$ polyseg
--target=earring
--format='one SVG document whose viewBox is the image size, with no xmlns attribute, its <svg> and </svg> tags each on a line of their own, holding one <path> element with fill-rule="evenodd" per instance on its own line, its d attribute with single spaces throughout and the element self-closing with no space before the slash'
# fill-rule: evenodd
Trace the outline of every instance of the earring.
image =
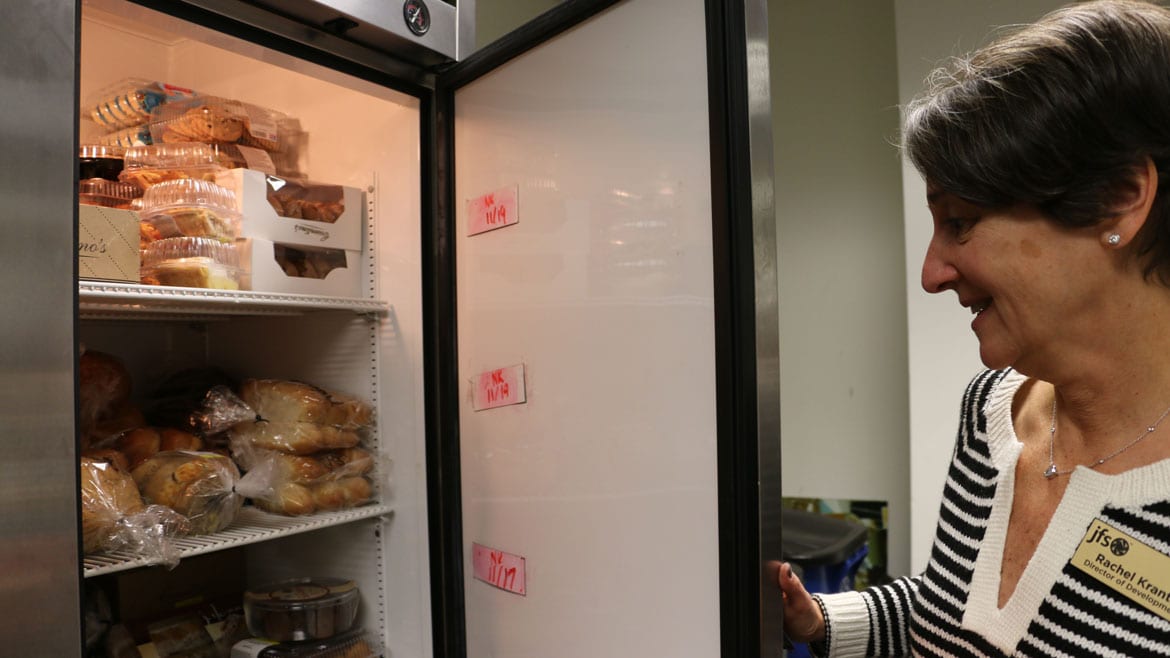
<svg viewBox="0 0 1170 658">
<path fill-rule="evenodd" d="M 1107 241 L 1109 245 L 1115 246 L 1120 244 L 1121 240 L 1120 234 L 1112 233 L 1107 237 Z"/>
</svg>

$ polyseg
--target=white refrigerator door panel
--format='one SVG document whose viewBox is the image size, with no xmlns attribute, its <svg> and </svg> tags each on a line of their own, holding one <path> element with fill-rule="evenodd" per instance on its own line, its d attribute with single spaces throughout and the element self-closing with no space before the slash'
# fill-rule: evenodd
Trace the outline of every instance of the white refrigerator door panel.
<svg viewBox="0 0 1170 658">
<path fill-rule="evenodd" d="M 647 655 L 706 658 L 720 653 L 714 331 L 710 171 L 704 3 L 697 0 L 635 0 L 615 6 L 456 92 L 455 135 L 459 348 L 465 590 L 468 657 L 575 657 Z M 472 542 L 526 558 L 527 591 L 522 597 L 473 578 Z M 523 363 L 527 382 L 525 404 L 473 411 L 473 379 L 481 373 Z M 518 191 L 519 224 L 468 237 L 468 200 L 513 185 Z"/>
</svg>

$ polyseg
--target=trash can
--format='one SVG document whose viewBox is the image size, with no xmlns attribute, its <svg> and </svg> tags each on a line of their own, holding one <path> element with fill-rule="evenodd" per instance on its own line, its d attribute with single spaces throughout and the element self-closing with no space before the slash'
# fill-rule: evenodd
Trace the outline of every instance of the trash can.
<svg viewBox="0 0 1170 658">
<path fill-rule="evenodd" d="M 808 591 L 812 593 L 836 593 L 852 590 L 855 576 L 868 552 L 867 541 L 868 529 L 862 524 L 797 509 L 782 508 L 782 559 L 791 563 Z M 787 652 L 789 658 L 803 658 L 811 655 L 806 645 L 798 644 Z"/>
</svg>

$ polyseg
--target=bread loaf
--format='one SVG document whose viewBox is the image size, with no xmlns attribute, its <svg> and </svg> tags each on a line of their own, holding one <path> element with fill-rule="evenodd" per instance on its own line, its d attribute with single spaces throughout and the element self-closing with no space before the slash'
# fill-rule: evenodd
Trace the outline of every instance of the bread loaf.
<svg viewBox="0 0 1170 658">
<path fill-rule="evenodd" d="M 264 420 L 279 422 L 297 422 L 339 426 L 351 429 L 371 425 L 373 410 L 369 404 L 353 396 L 329 391 L 301 382 L 284 380 L 250 379 L 243 382 L 240 388 L 240 397 Z"/>
<path fill-rule="evenodd" d="M 174 451 L 159 453 L 147 459 L 132 471 L 133 478 L 147 503 L 165 505 L 186 517 L 190 522 L 190 533 L 201 534 L 216 532 L 228 526 L 237 515 L 243 499 L 233 490 L 240 476 L 237 467 L 231 459 L 215 453 Z"/>
<path fill-rule="evenodd" d="M 131 392 L 131 381 L 130 374 L 120 360 L 113 356 L 99 351 L 87 350 L 79 358 L 79 421 L 83 434 L 90 432 L 103 420 L 109 418 L 117 408 L 127 402 Z"/>
<path fill-rule="evenodd" d="M 371 483 L 364 477 L 357 476 L 343 478 L 333 481 L 325 481 L 310 485 L 289 482 L 275 488 L 274 496 L 255 499 L 254 503 L 259 509 L 278 514 L 296 516 L 317 512 L 343 509 L 357 506 L 367 502 L 372 498 L 373 491 Z"/>
<path fill-rule="evenodd" d="M 80 471 L 81 510 L 83 534 L 83 551 L 87 554 L 107 548 L 119 520 L 129 515 L 141 512 L 145 506 L 133 479 L 126 473 L 119 470 L 109 463 L 82 457 Z"/>
<path fill-rule="evenodd" d="M 256 448 L 272 450 L 299 455 L 306 455 L 326 450 L 341 448 L 349 448 L 359 445 L 361 437 L 356 431 L 332 425 L 321 425 L 305 422 L 273 422 L 260 421 L 240 423 L 234 426 L 228 432 L 233 445 L 241 441 Z"/>
</svg>

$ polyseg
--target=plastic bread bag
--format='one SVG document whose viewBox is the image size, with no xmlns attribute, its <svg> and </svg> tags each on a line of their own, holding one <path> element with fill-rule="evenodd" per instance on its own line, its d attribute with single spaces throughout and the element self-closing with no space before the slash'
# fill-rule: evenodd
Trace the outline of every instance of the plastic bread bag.
<svg viewBox="0 0 1170 658">
<path fill-rule="evenodd" d="M 257 507 L 272 513 L 294 516 L 355 507 L 369 502 L 374 496 L 373 476 L 386 473 L 389 469 L 375 468 L 377 459 L 371 452 L 359 447 L 323 451 L 310 455 L 298 455 L 257 448 L 245 440 L 235 440 L 232 444 L 232 455 L 246 471 L 237 487 L 237 492 L 252 500 Z"/>
<path fill-rule="evenodd" d="M 116 468 L 112 463 L 83 457 L 80 466 L 83 553 L 90 554 L 106 551 L 122 551 L 145 557 L 151 561 L 172 568 L 179 563 L 178 549 L 170 542 L 169 537 L 186 534 L 188 528 L 186 519 L 171 509 L 157 505 L 147 505 L 130 475 Z"/>
<path fill-rule="evenodd" d="M 145 502 L 166 506 L 187 518 L 189 534 L 207 534 L 217 532 L 231 524 L 242 506 L 243 498 L 234 490 L 241 476 L 236 465 L 229 457 L 213 452 L 170 451 L 158 453 L 149 458 L 131 472 Z"/>
<path fill-rule="evenodd" d="M 367 427 L 373 423 L 373 406 L 353 395 L 336 391 L 330 391 L 308 383 L 290 380 L 260 379 L 247 379 L 242 382 L 238 391 L 241 399 L 256 411 L 257 415 L 266 420 L 277 422 L 297 422 L 336 426 L 349 429 Z"/>
<path fill-rule="evenodd" d="M 356 447 L 361 443 L 362 437 L 358 430 L 334 425 L 324 425 L 306 422 L 257 420 L 253 422 L 238 423 L 227 430 L 232 445 L 247 443 L 256 448 L 270 450 L 299 455 L 310 455 L 321 451 Z"/>
<path fill-rule="evenodd" d="M 254 422 L 258 419 L 256 412 L 242 400 L 227 385 L 213 385 L 203 396 L 202 400 L 189 415 L 189 425 L 205 435 L 213 435 L 225 432 L 239 424 Z"/>
</svg>

